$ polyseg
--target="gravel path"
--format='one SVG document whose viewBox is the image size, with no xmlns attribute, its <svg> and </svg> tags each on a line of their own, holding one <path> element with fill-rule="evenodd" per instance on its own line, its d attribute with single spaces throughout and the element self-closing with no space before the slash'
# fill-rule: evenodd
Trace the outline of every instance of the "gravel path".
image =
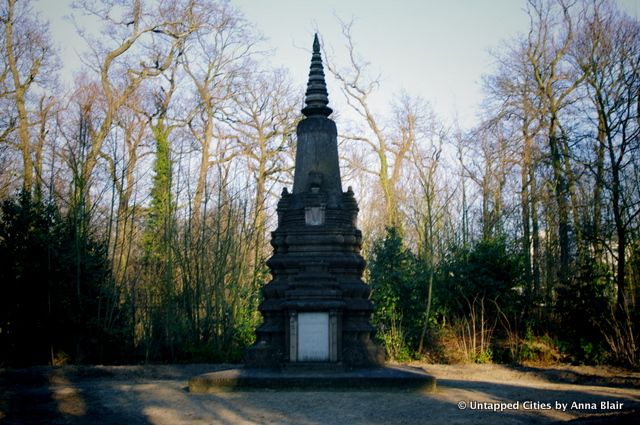
<svg viewBox="0 0 640 425">
<path fill-rule="evenodd" d="M 337 424 L 552 424 L 570 421 L 581 424 L 640 424 L 640 374 L 611 368 L 561 366 L 550 368 L 516 368 L 498 365 L 436 365 L 412 364 L 423 368 L 438 379 L 438 391 L 429 394 L 394 392 L 280 392 L 262 391 L 208 394 L 190 394 L 187 389 L 188 377 L 226 367 L 220 365 L 108 366 L 51 368 L 40 367 L 0 372 L 0 424 L 297 424 L 304 425 Z"/>
</svg>

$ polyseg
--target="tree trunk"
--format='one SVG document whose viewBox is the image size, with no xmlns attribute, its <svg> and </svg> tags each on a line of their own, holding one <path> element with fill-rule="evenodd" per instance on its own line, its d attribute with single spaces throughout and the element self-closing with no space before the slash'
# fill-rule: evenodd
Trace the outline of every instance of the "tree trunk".
<svg viewBox="0 0 640 425">
<path fill-rule="evenodd" d="M 532 268 L 533 290 L 534 298 L 539 299 L 541 295 L 541 282 L 540 259 L 541 246 L 540 239 L 538 212 L 538 203 L 537 182 L 535 172 L 535 167 L 532 165 L 529 170 L 530 197 L 531 203 L 530 214 L 531 218 L 532 240 L 532 258 L 531 264 Z"/>
<path fill-rule="evenodd" d="M 568 286 L 570 275 L 569 269 L 570 263 L 570 234 L 569 207 L 567 199 L 567 182 L 562 155 L 561 142 L 558 138 L 556 126 L 556 116 L 553 112 L 550 119 L 548 141 L 549 143 L 554 180 L 554 190 L 558 211 L 558 240 L 560 255 L 560 262 L 558 270 L 558 283 L 562 286 Z"/>
<path fill-rule="evenodd" d="M 522 243 L 522 247 L 524 258 L 524 276 L 526 288 L 526 297 L 530 300 L 532 299 L 534 292 L 532 271 L 531 238 L 531 233 L 530 218 L 531 214 L 530 207 L 530 184 L 531 152 L 531 141 L 526 131 L 523 131 L 523 153 L 521 171 L 521 208 L 523 232 Z"/>
<path fill-rule="evenodd" d="M 600 108 L 597 108 L 598 112 L 598 130 L 597 137 L 598 145 L 596 149 L 596 174 L 594 186 L 594 193 L 591 232 L 590 238 L 593 249 L 595 260 L 600 261 L 603 255 L 603 248 L 602 244 L 599 240 L 601 229 L 600 231 L 602 204 L 602 191 L 604 184 L 604 160 L 606 141 L 605 118 Z"/>
<path fill-rule="evenodd" d="M 196 223 L 201 222 L 202 219 L 201 214 L 201 210 L 205 192 L 207 179 L 209 168 L 209 153 L 213 132 L 213 124 L 210 117 L 206 122 L 205 130 L 201 144 L 202 149 L 198 175 L 193 202 L 192 217 Z"/>
<path fill-rule="evenodd" d="M 614 150 L 614 144 L 610 141 L 608 144 L 612 175 L 611 189 L 612 201 L 612 207 L 616 229 L 617 243 L 616 253 L 617 255 L 616 278 L 617 290 L 617 308 L 620 313 L 627 313 L 626 294 L 626 257 L 627 231 L 623 216 L 621 201 L 620 160 L 616 160 L 616 156 Z"/>
</svg>

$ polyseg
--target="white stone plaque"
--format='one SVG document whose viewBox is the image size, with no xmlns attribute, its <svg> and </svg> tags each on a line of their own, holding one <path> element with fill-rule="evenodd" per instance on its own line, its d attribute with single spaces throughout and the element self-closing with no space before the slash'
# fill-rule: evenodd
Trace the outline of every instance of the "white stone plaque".
<svg viewBox="0 0 640 425">
<path fill-rule="evenodd" d="M 329 313 L 309 312 L 311 313 L 298 313 L 298 361 L 329 361 Z"/>
</svg>

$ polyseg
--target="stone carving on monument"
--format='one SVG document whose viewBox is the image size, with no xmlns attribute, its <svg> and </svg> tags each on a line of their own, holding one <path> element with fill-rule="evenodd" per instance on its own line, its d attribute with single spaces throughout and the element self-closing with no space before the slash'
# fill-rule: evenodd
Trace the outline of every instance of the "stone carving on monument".
<svg viewBox="0 0 640 425">
<path fill-rule="evenodd" d="M 305 117 L 298 125 L 294 181 L 292 192 L 284 188 L 277 208 L 278 226 L 272 233 L 273 256 L 267 261 L 273 279 L 262 288 L 262 301 L 259 307 L 264 322 L 256 331 L 256 343 L 245 352 L 245 366 L 256 368 L 276 368 L 289 364 L 319 363 L 352 367 L 368 367 L 382 365 L 384 361 L 384 350 L 372 342 L 373 328 L 369 321 L 374 306 L 369 299 L 370 288 L 361 280 L 366 261 L 360 256 L 362 233 L 356 226 L 358 207 L 352 190 L 342 191 L 338 156 L 336 124 L 329 117 L 333 111 L 329 106 L 319 42 L 316 34 L 313 44 L 313 50 L 303 113 Z"/>
</svg>

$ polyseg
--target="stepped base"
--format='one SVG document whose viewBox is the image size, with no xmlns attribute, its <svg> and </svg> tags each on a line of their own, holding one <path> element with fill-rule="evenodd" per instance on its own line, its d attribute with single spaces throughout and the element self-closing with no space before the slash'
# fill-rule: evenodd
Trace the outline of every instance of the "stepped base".
<svg viewBox="0 0 640 425">
<path fill-rule="evenodd" d="M 290 391 L 406 391 L 433 392 L 436 388 L 436 379 L 420 369 L 400 366 L 349 370 L 340 369 L 338 364 L 306 364 L 300 364 L 292 366 L 288 365 L 279 371 L 274 370 L 239 368 L 213 372 L 193 377 L 189 381 L 189 390 L 193 393 L 263 390 Z"/>
</svg>

